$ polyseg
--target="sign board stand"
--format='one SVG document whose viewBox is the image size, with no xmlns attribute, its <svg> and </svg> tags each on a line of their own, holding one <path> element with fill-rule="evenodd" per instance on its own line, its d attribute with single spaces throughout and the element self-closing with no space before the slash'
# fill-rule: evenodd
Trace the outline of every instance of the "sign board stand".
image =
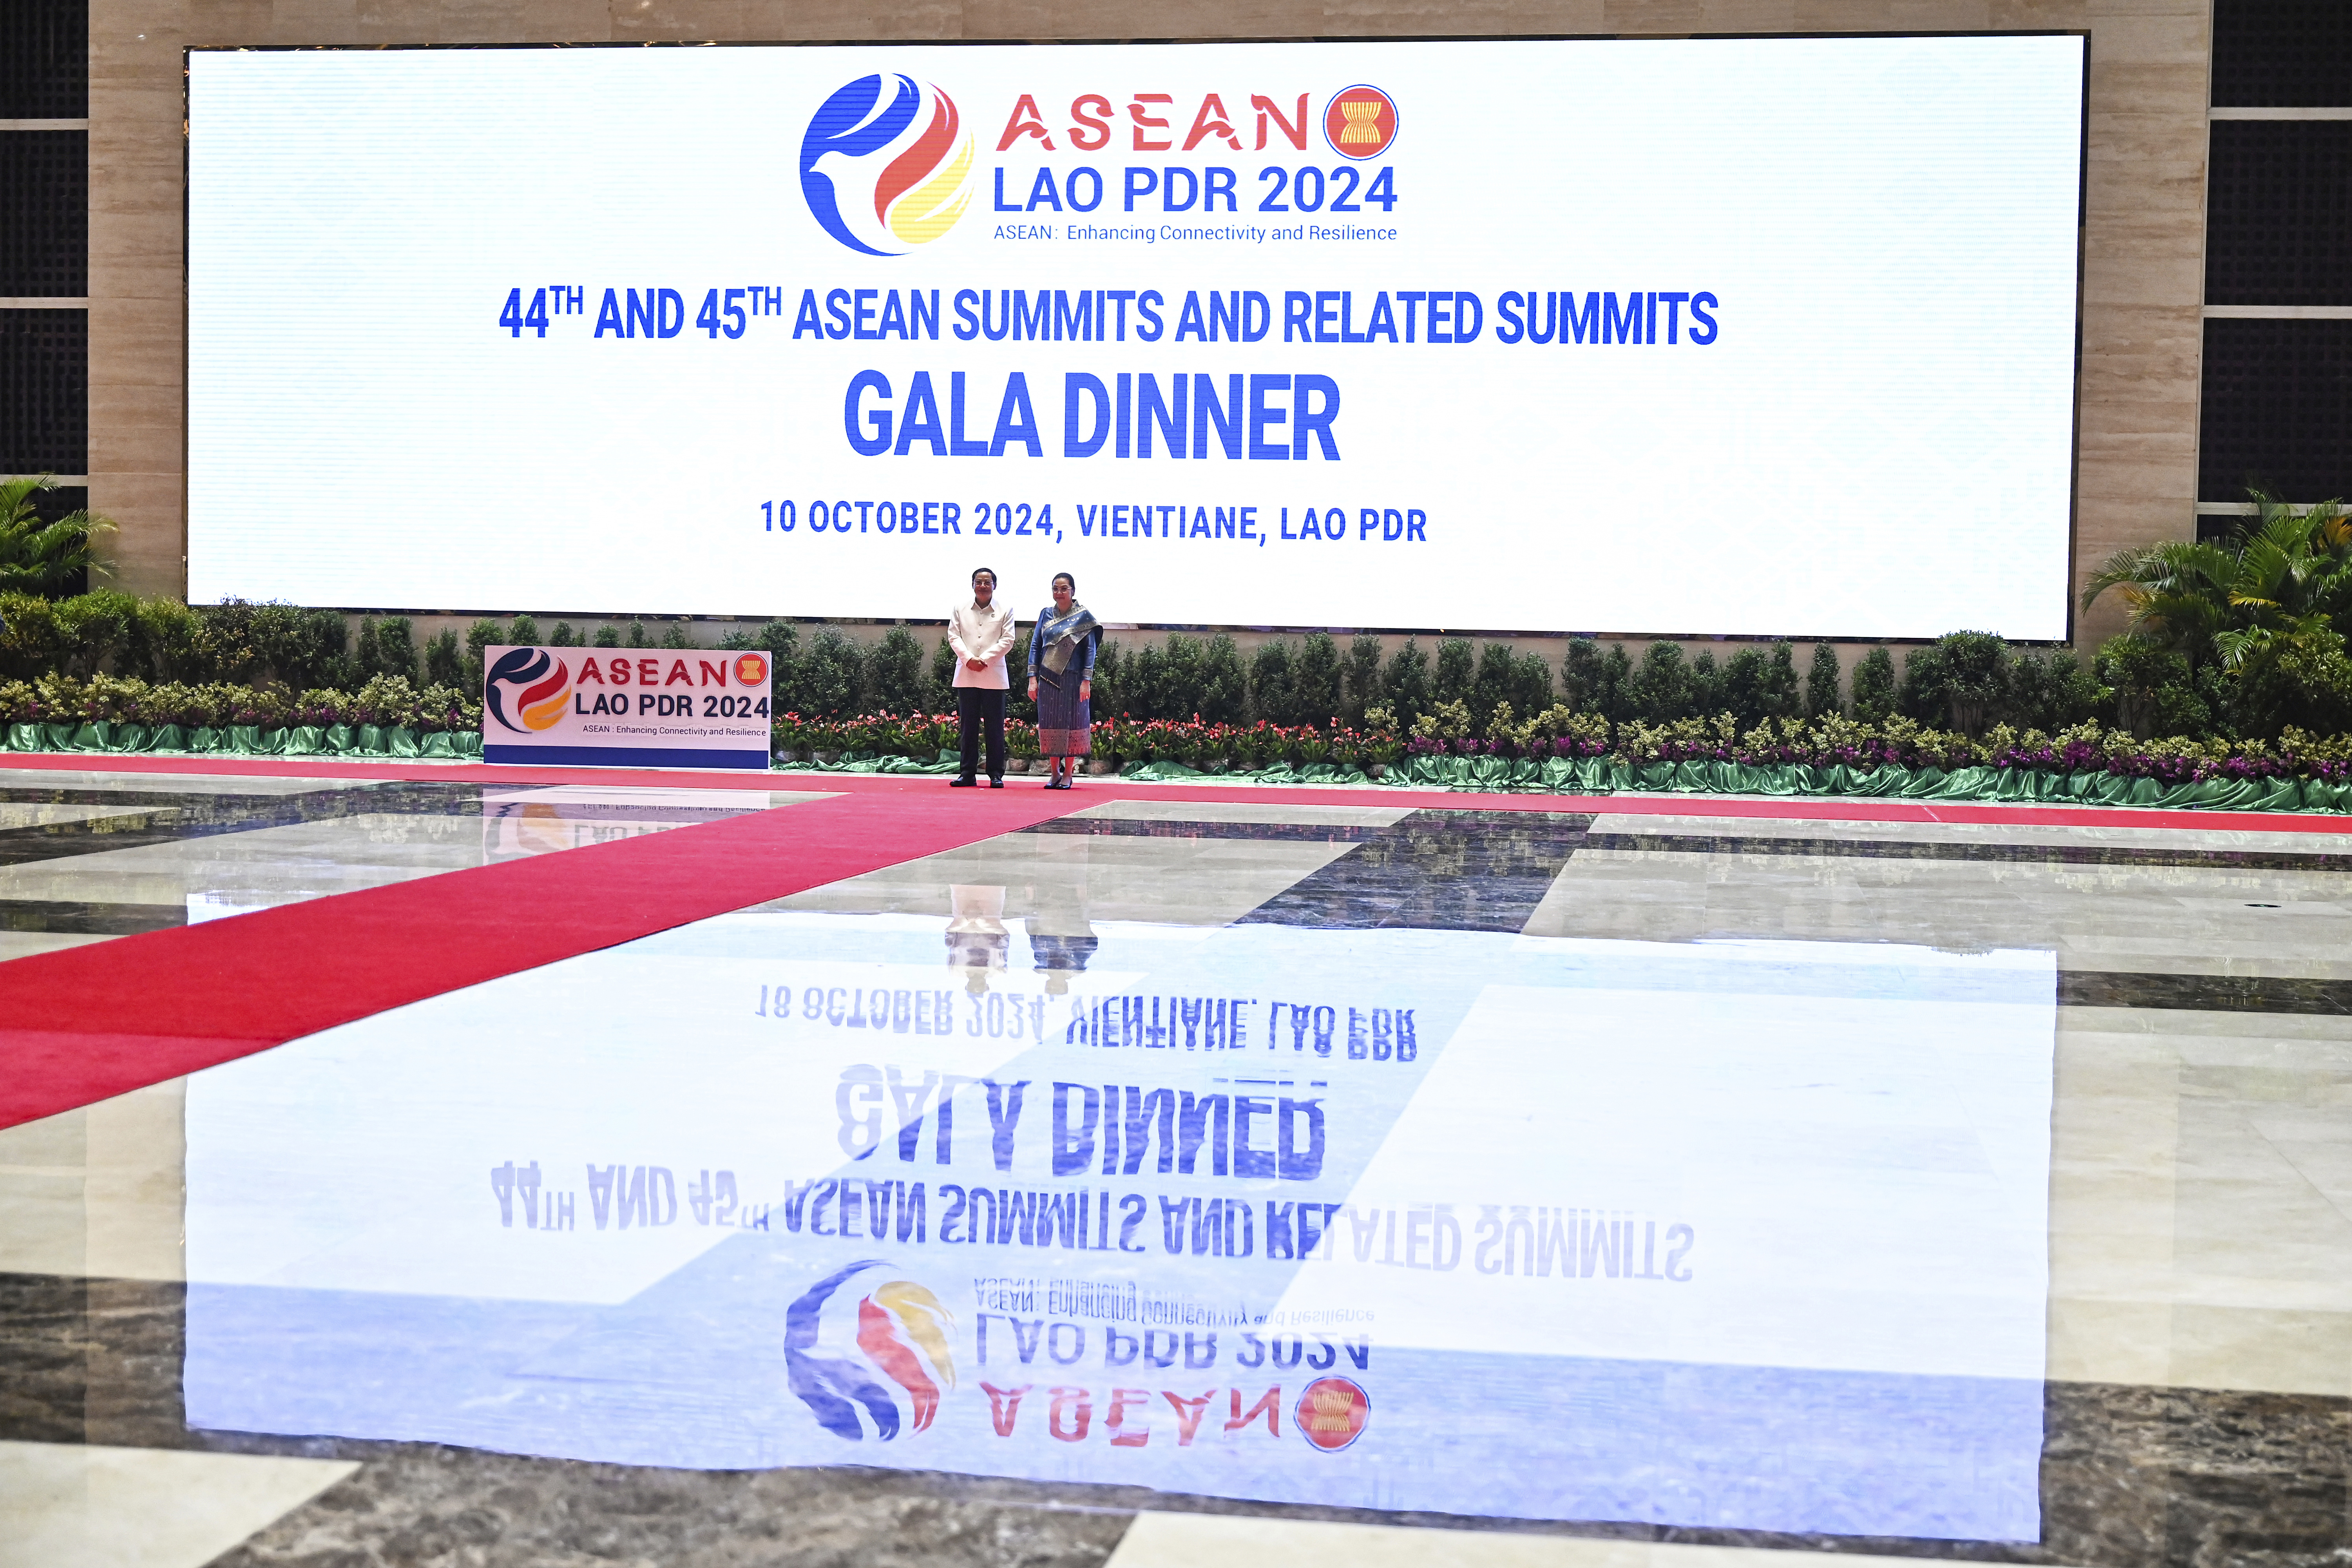
<svg viewBox="0 0 2352 1568">
<path fill-rule="evenodd" d="M 496 645 L 486 649 L 483 702 L 483 759 L 488 763 L 764 770 L 770 766 L 772 666 L 768 654 L 694 649 L 628 650 Z"/>
</svg>

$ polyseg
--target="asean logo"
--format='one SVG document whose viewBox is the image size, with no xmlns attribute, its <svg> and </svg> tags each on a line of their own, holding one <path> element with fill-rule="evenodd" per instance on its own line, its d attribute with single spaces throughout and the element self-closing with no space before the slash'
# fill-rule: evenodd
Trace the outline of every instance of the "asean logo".
<svg viewBox="0 0 2352 1568">
<path fill-rule="evenodd" d="M 746 686 L 758 686 L 766 680 L 768 669 L 765 655 L 747 653 L 740 656 L 734 661 L 733 673 L 738 683 Z"/>
<path fill-rule="evenodd" d="M 565 664 L 537 647 L 518 647 L 500 655 L 487 673 L 485 697 L 488 712 L 501 726 L 515 733 L 543 731 L 558 722 L 564 713 L 572 679 Z"/>
<path fill-rule="evenodd" d="M 830 236 L 855 251 L 876 256 L 900 256 L 945 234 L 961 217 L 971 198 L 974 154 L 971 138 L 962 131 L 956 105 L 940 89 L 893 72 L 862 77 L 838 89 L 817 110 L 803 138 L 799 163 L 802 188 L 811 213 Z"/>
<path fill-rule="evenodd" d="M 1359 84 L 1336 94 L 1327 106 L 1322 124 L 1327 142 L 1336 153 L 1352 160 L 1365 160 L 1385 152 L 1394 141 L 1400 121 L 1393 100 L 1381 89 Z"/>
<path fill-rule="evenodd" d="M 1362 1434 L 1369 1418 L 1369 1396 L 1362 1387 L 1348 1377 L 1331 1376 L 1317 1379 L 1304 1390 L 1294 1409 L 1294 1426 L 1309 1443 L 1321 1451 L 1337 1452 L 1349 1447 Z"/>
<path fill-rule="evenodd" d="M 847 1440 L 863 1440 L 869 1424 L 879 1439 L 895 1439 L 903 1426 L 918 1433 L 930 1427 L 936 1416 L 943 1384 L 952 1390 L 957 1378 L 947 1335 L 955 1320 L 929 1290 L 903 1279 L 879 1284 L 851 1305 L 840 1289 L 863 1271 L 887 1267 L 879 1259 L 852 1263 L 821 1280 L 795 1300 L 786 1310 L 785 1348 L 789 1387 L 810 1409 L 822 1427 Z"/>
</svg>

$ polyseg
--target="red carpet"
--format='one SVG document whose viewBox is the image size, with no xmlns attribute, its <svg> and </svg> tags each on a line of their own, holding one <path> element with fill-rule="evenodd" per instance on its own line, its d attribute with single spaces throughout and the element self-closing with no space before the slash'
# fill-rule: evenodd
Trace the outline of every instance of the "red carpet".
<svg viewBox="0 0 2352 1568">
<path fill-rule="evenodd" d="M 1004 791 L 949 791 L 937 777 L 778 775 L 416 763 L 72 756 L 7 756 L 0 767 L 268 776 L 451 780 L 488 784 L 606 784 L 837 791 L 837 797 L 580 849 L 472 869 L 7 962 L 0 1027 L 0 1126 L 12 1125 L 173 1078 L 386 1009 L 1028 826 L 1108 799 L 1706 816 L 1713 817 L 2139 826 L 2342 835 L 2352 820 L 2300 816 L 1815 799 L 1766 800 L 1693 796 L 1581 797 L 1145 784 L 1093 777 L 1067 795 L 1019 780 Z"/>
</svg>

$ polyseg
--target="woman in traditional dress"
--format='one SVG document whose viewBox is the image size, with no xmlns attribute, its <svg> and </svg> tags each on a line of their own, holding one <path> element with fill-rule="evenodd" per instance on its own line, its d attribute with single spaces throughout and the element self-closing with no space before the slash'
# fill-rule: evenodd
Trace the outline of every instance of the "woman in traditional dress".
<svg viewBox="0 0 2352 1568">
<path fill-rule="evenodd" d="M 1090 682 L 1101 628 L 1089 610 L 1075 602 L 1075 577 L 1064 572 L 1052 578 L 1053 603 L 1040 613 L 1030 642 L 1028 695 L 1037 705 L 1040 749 L 1049 764 L 1048 789 L 1069 789 L 1077 761 L 1090 752 Z"/>
</svg>

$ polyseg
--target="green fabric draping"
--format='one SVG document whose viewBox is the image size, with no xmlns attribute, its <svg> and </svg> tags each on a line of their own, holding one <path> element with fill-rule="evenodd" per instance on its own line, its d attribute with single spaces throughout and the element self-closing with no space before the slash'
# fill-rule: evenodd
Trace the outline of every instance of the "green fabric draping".
<svg viewBox="0 0 2352 1568">
<path fill-rule="evenodd" d="M 1213 773 L 1179 763 L 1129 763 L 1119 768 L 1120 776 L 1140 782 L 1195 782 L 1206 780 L 1276 784 L 1361 784 L 1375 782 L 1360 768 L 1353 764 L 1315 763 L 1297 768 L 1286 763 L 1255 770 Z"/>
<path fill-rule="evenodd" d="M 2095 772 L 2063 773 L 1977 766 L 1957 769 L 1750 764 L 1713 761 L 1621 764 L 1601 758 L 1534 760 L 1421 756 L 1391 764 L 1379 783 L 1390 785 L 1477 792 L 1601 795 L 1629 792 L 1793 797 L 1832 796 L 2146 806 L 2153 808 L 2339 813 L 2352 811 L 2352 786 L 2312 779 L 2219 779 L 2179 784 Z M 1301 769 L 1286 765 L 1213 775 L 1233 782 L 1267 784 L 1373 782 L 1356 765 L 1313 764 Z M 1197 781 L 1213 775 L 1179 763 L 1129 763 L 1120 773 L 1140 782 Z"/>
<path fill-rule="evenodd" d="M 436 731 L 422 735 L 403 727 L 333 726 L 196 728 L 100 721 L 73 724 L 20 722 L 0 728 L 0 751 L 61 752 L 315 756 L 479 760 L 479 733 Z"/>
<path fill-rule="evenodd" d="M 938 775 L 954 773 L 961 768 L 960 753 L 941 749 L 933 762 L 926 763 L 902 755 L 863 752 L 842 756 L 828 763 L 778 760 L 772 761 L 772 771 L 888 774 Z"/>
</svg>

